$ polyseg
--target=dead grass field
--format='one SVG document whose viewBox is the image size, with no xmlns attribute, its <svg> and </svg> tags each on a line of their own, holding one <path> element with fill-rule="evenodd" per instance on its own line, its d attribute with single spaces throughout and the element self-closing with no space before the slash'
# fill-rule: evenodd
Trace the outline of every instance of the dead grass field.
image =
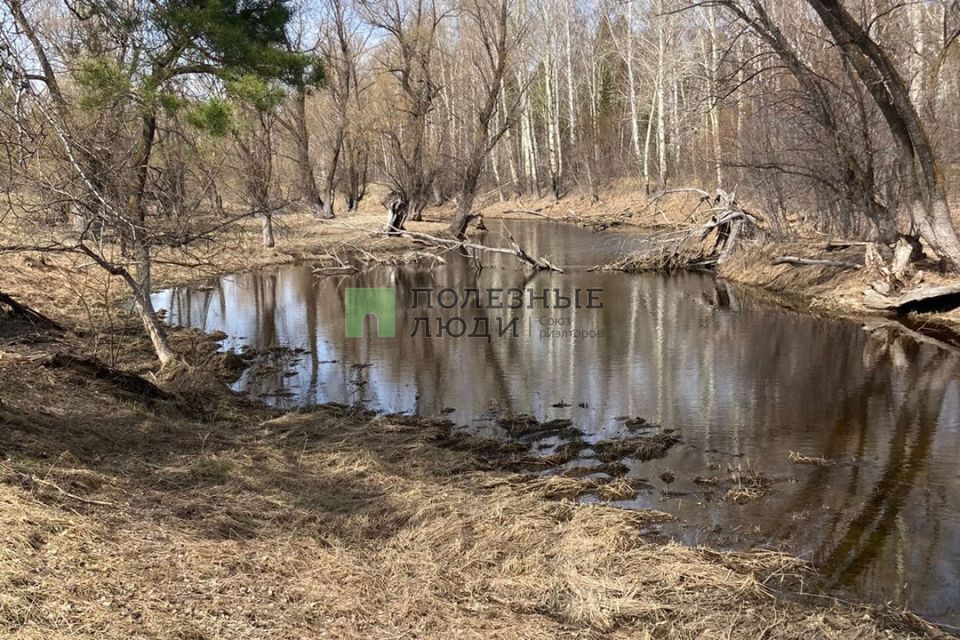
<svg viewBox="0 0 960 640">
<path fill-rule="evenodd" d="M 451 448 L 444 423 L 371 414 L 335 407 L 281 416 L 218 392 L 200 370 L 183 371 L 164 385 L 177 397 L 147 403 L 109 384 L 40 365 L 31 358 L 38 345 L 5 345 L 0 365 L 0 506 L 0 634 L 26 638 L 603 638 L 902 638 L 923 636 L 924 626 L 908 616 L 796 596 L 812 575 L 801 561 L 778 553 L 721 553 L 654 542 L 644 533 L 667 515 L 577 504 L 569 499 L 573 478 L 539 479 L 489 468 L 461 441 Z"/>
</svg>

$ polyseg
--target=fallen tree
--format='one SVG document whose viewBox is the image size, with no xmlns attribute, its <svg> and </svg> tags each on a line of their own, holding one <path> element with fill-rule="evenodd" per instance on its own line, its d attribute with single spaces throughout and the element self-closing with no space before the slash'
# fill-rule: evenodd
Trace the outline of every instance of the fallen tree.
<svg viewBox="0 0 960 640">
<path fill-rule="evenodd" d="M 662 197 L 667 193 L 690 192 L 702 195 L 694 212 L 705 202 L 710 202 L 709 216 L 696 226 L 654 234 L 645 239 L 644 245 L 639 251 L 599 268 L 603 270 L 629 271 L 662 270 L 668 271 L 685 268 L 713 268 L 728 260 L 744 237 L 757 237 L 761 230 L 762 217 L 746 210 L 736 201 L 735 193 L 718 189 L 714 195 L 700 189 L 685 188 L 671 190 L 654 195 L 653 201 Z"/>
<path fill-rule="evenodd" d="M 149 401 L 172 398 L 172 395 L 140 376 L 110 366 L 93 357 L 60 352 L 45 356 L 40 361 L 41 366 L 51 368 L 72 370 L 87 379 L 104 380 L 118 389 L 131 394 L 145 401 Z"/>
<path fill-rule="evenodd" d="M 493 247 L 450 238 L 444 238 L 423 233 L 404 230 L 393 230 L 382 232 L 386 235 L 402 235 L 421 242 L 428 243 L 446 250 L 461 250 L 468 249 L 480 252 L 494 253 L 515 256 L 522 262 L 531 266 L 537 271 L 550 271 L 562 273 L 563 269 L 555 265 L 546 259 L 533 256 L 520 246 L 506 227 L 504 227 L 504 236 L 511 244 L 512 248 Z"/>
<path fill-rule="evenodd" d="M 852 262 L 832 260 L 804 258 L 793 256 L 781 256 L 772 260 L 772 264 L 777 265 L 785 264 L 796 266 L 819 266 L 834 267 L 842 269 L 859 269 L 863 266 Z"/>
<path fill-rule="evenodd" d="M 893 296 L 885 295 L 873 288 L 867 289 L 864 294 L 864 303 L 869 309 L 902 313 L 913 311 L 931 311 L 951 309 L 957 307 L 960 302 L 960 284 L 947 284 L 949 285 L 919 287 Z"/>
<path fill-rule="evenodd" d="M 49 329 L 57 331 L 62 331 L 63 329 L 61 325 L 37 311 L 19 302 L 12 297 L 4 293 L 0 292 L 0 306 L 5 306 L 13 316 L 23 319 L 36 328 Z"/>
<path fill-rule="evenodd" d="M 382 231 L 374 231 L 372 235 L 386 237 L 407 237 L 415 241 L 428 246 L 440 249 L 441 253 L 449 251 L 458 251 L 465 252 L 469 250 L 482 253 L 491 253 L 514 256 L 522 262 L 531 266 L 537 271 L 548 271 L 563 273 L 563 269 L 544 258 L 531 255 L 518 243 L 505 225 L 503 227 L 503 236 L 511 244 L 510 248 L 489 246 L 451 237 L 444 237 L 392 227 L 388 224 Z M 343 221 L 339 219 L 321 221 L 330 224 L 334 224 L 352 229 L 369 232 L 370 230 Z M 364 251 L 361 247 L 357 250 Z"/>
</svg>

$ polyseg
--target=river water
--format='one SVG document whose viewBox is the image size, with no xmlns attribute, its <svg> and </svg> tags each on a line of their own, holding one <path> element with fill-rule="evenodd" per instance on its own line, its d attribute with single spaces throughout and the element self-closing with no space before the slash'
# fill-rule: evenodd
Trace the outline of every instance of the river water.
<svg viewBox="0 0 960 640">
<path fill-rule="evenodd" d="M 156 292 L 154 302 L 172 324 L 226 332 L 223 348 L 261 352 L 234 388 L 280 407 L 300 407 L 331 401 L 379 410 L 448 418 L 465 429 L 496 436 L 498 417 L 528 413 L 540 419 L 569 418 L 593 441 L 626 435 L 623 418 L 638 416 L 672 430 L 683 439 L 665 458 L 641 463 L 627 460 L 628 477 L 646 479 L 650 487 L 619 506 L 657 509 L 678 515 L 683 524 L 665 532 L 686 542 L 733 548 L 756 546 L 784 549 L 818 563 L 829 586 L 874 601 L 901 604 L 946 626 L 960 623 L 960 354 L 915 341 L 892 328 L 869 332 L 855 324 L 780 309 L 705 274 L 631 275 L 588 271 L 629 249 L 640 240 L 543 221 L 503 222 L 525 250 L 562 266 L 566 272 L 530 274 L 512 256 L 484 254 L 480 271 L 474 262 L 448 253 L 445 264 L 374 268 L 355 275 L 319 277 L 306 264 L 222 277 L 208 284 Z M 558 290 L 564 296 L 595 289 L 596 307 L 493 309 L 423 307 L 424 289 L 457 291 L 477 289 L 483 302 L 490 289 Z M 362 338 L 345 338 L 345 291 L 359 287 L 389 288 L 396 292 L 396 338 L 378 338 L 372 317 Z M 772 482 L 768 495 L 742 504 L 721 499 L 694 478 L 725 476 L 730 469 L 757 471 Z M 427 317 L 433 334 L 455 316 L 463 317 L 469 335 L 481 315 L 493 338 L 411 335 L 418 318 Z M 493 222 L 484 243 L 508 247 L 499 222 Z M 794 464 L 791 452 L 828 459 L 828 465 Z M 515 319 L 517 337 L 497 335 L 496 327 Z"/>
</svg>

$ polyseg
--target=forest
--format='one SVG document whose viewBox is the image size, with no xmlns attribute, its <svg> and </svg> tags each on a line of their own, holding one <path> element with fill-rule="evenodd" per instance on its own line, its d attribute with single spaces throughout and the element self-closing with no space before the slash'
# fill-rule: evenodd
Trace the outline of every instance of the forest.
<svg viewBox="0 0 960 640">
<path fill-rule="evenodd" d="M 952 637 L 960 628 L 957 598 L 960 482 L 950 463 L 960 451 L 960 4 L 955 0 L 0 0 L 0 632 L 30 638 L 583 637 Z M 385 331 L 386 316 L 361 316 L 361 337 L 344 332 L 354 291 L 391 291 L 396 335 Z M 533 307 L 553 292 L 569 311 Z M 511 291 L 530 305 L 488 304 Z M 418 293 L 437 301 L 418 309 Z"/>
<path fill-rule="evenodd" d="M 7 2 L 3 16 L 3 125 L 5 221 L 19 233 L 3 247 L 6 252 L 28 249 L 80 253 L 130 285 L 162 364 L 172 359 L 147 301 L 155 247 L 180 247 L 194 260 L 191 247 L 245 216 L 260 219 L 264 247 L 274 246 L 273 217 L 295 208 L 327 219 L 356 210 L 372 186 L 386 188 L 404 219 L 421 220 L 426 206 L 451 206 L 450 232 L 462 239 L 480 207 L 499 201 L 587 194 L 592 205 L 626 189 L 651 194 L 678 188 L 728 191 L 760 210 L 773 237 L 789 239 L 806 230 L 901 250 L 892 267 L 897 274 L 927 251 L 942 268 L 955 269 L 960 254 L 949 198 L 957 164 L 950 133 L 956 131 L 958 7 L 952 2 L 877 3 L 720 1 L 698 2 L 473 2 L 447 5 L 433 0 L 406 3 L 338 0 L 328 3 L 74 4 Z"/>
</svg>

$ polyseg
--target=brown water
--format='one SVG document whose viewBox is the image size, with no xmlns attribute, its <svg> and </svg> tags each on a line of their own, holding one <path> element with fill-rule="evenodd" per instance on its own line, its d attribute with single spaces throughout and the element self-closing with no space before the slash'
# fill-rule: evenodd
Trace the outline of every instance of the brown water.
<svg viewBox="0 0 960 640">
<path fill-rule="evenodd" d="M 678 432 L 683 441 L 662 460 L 629 464 L 631 477 L 648 479 L 651 487 L 623 506 L 652 507 L 680 515 L 684 526 L 666 532 L 683 540 L 735 548 L 760 544 L 789 550 L 821 565 L 827 584 L 875 601 L 904 604 L 942 624 L 960 624 L 960 355 L 886 331 L 869 333 L 855 324 L 790 312 L 765 304 L 707 275 L 636 275 L 586 272 L 637 241 L 546 222 L 509 222 L 512 233 L 524 247 L 563 266 L 568 273 L 528 275 L 510 256 L 484 256 L 484 270 L 452 254 L 439 267 L 382 267 L 352 276 L 316 277 L 307 265 L 223 277 L 207 286 L 157 292 L 154 301 L 172 323 L 226 332 L 225 348 L 283 349 L 259 358 L 235 388 L 281 407 L 295 407 L 333 401 L 385 411 L 447 417 L 466 428 L 495 434 L 496 417 L 527 412 L 541 419 L 568 417 L 593 440 L 624 435 L 623 416 L 640 416 Z M 428 338 L 410 335 L 417 316 L 475 315 L 474 309 L 409 309 L 415 288 L 468 288 L 601 289 L 602 309 L 550 310 L 486 310 L 489 318 L 518 318 L 518 338 Z M 372 322 L 363 339 L 345 339 L 344 298 L 347 287 L 388 287 L 397 290 L 397 338 L 371 338 Z M 727 502 L 692 481 L 697 476 L 724 476 L 728 467 L 754 468 L 775 481 L 770 495 L 742 505 Z M 575 339 L 543 337 L 538 329 L 550 318 L 602 335 Z M 790 451 L 831 459 L 829 466 L 793 465 Z M 659 476 L 667 470 L 677 477 L 669 486 Z M 503 244 L 494 229 L 486 242 Z"/>
</svg>

